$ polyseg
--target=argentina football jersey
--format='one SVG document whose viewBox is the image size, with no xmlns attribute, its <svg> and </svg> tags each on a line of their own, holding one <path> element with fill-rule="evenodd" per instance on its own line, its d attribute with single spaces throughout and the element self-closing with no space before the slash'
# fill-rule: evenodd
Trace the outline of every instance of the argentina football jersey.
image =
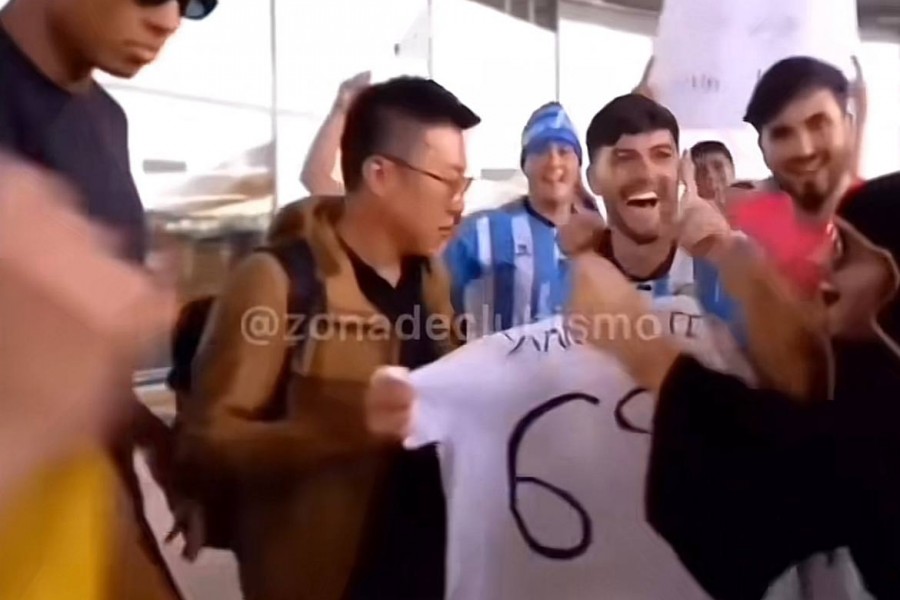
<svg viewBox="0 0 900 600">
<path fill-rule="evenodd" d="M 526 198 L 520 198 L 497 209 L 471 215 L 463 222 L 457 235 L 446 251 L 445 257 L 451 277 L 451 295 L 455 310 L 466 315 L 469 339 L 536 321 L 561 312 L 568 295 L 568 266 L 566 257 L 559 248 L 557 227 L 533 209 Z"/>
<path fill-rule="evenodd" d="M 627 273 L 617 261 L 613 251 L 611 237 L 607 232 L 602 238 L 597 250 L 603 256 L 615 264 L 635 285 L 642 294 L 649 299 L 671 296 L 694 294 L 694 263 L 692 257 L 679 247 L 673 247 L 669 255 L 654 272 L 643 278 L 635 277 Z"/>
<path fill-rule="evenodd" d="M 467 337 L 471 339 L 537 321 L 562 312 L 569 297 L 570 281 L 568 259 L 559 248 L 557 227 L 533 209 L 526 198 L 521 198 L 498 209 L 470 215 L 462 224 L 457 236 L 447 249 L 445 256 L 451 278 L 451 294 L 455 311 L 467 315 Z M 693 267 L 690 257 L 680 251 L 675 251 L 664 273 L 647 280 L 635 281 L 635 285 L 650 297 L 684 294 L 693 283 Z"/>
</svg>

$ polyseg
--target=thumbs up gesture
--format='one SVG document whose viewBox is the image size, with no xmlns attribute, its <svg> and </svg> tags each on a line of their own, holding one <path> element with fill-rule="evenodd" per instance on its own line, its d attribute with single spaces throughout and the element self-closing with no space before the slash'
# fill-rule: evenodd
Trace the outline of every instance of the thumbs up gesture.
<svg viewBox="0 0 900 600">
<path fill-rule="evenodd" d="M 689 152 L 685 152 L 682 159 L 680 175 L 684 190 L 680 202 L 680 213 L 678 225 L 679 235 L 679 244 L 693 256 L 704 256 L 709 253 L 718 242 L 729 237 L 731 233 L 731 229 L 725 216 L 715 204 L 700 197 L 697 189 L 694 165 Z"/>
</svg>

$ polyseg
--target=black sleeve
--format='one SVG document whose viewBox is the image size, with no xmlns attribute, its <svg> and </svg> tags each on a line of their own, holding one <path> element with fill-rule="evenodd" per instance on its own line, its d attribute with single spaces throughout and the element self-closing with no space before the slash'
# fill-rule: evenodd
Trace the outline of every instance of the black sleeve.
<svg viewBox="0 0 900 600">
<path fill-rule="evenodd" d="M 13 124 L 13 116 L 10 101 L 4 94 L 0 93 L 0 151 L 16 155 L 20 153 L 19 142 L 16 130 Z"/>
<path fill-rule="evenodd" d="M 835 474 L 836 442 L 830 431 L 833 422 L 829 404 L 801 406 L 777 393 L 749 388 L 741 380 L 708 369 L 685 355 L 675 362 L 659 395 L 648 476 L 646 506 L 648 521 L 673 549 L 698 582 L 717 600 L 756 600 L 763 597 L 771 583 L 792 565 L 814 553 L 842 546 L 843 528 L 835 519 L 839 504 Z"/>
</svg>

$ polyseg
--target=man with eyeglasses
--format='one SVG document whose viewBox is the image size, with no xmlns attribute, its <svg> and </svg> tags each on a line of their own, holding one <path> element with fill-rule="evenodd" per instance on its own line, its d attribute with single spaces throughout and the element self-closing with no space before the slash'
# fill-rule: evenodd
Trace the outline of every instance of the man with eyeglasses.
<svg viewBox="0 0 900 600">
<path fill-rule="evenodd" d="M 271 226 L 268 247 L 240 262 L 216 303 L 193 364 L 192 405 L 183 418 L 184 458 L 208 483 L 192 492 L 206 516 L 218 511 L 218 500 L 241 490 L 239 502 L 227 520 L 236 524 L 231 544 L 238 559 L 244 596 L 249 600 L 372 600 L 441 600 L 444 594 L 445 509 L 435 449 L 407 452 L 397 444 L 385 444 L 367 432 L 363 420 L 363 401 L 369 378 L 381 364 L 397 364 L 411 369 L 431 362 L 457 345 L 446 268 L 437 256 L 453 234 L 463 209 L 463 195 L 469 184 L 463 133 L 481 120 L 448 91 L 430 79 L 403 77 L 366 87 L 348 107 L 341 142 L 341 167 L 346 193 L 340 196 L 313 196 L 283 208 Z M 264 332 L 247 321 L 262 310 L 273 318 Z"/>
<path fill-rule="evenodd" d="M 83 213 L 114 233 L 120 258 L 143 264 L 147 245 L 143 207 L 129 168 L 127 118 L 120 105 L 92 78 L 96 69 L 128 79 L 152 62 L 183 18 L 202 19 L 214 9 L 218 0 L 12 0 L 0 14 L 0 149 L 61 175 L 81 198 Z M 168 428 L 134 397 L 128 381 L 121 382 L 121 395 L 129 400 L 131 416 L 114 437 L 111 451 L 121 479 L 119 523 L 122 546 L 116 549 L 115 597 L 167 599 L 180 597 L 177 587 L 168 571 L 144 516 L 139 484 L 132 465 L 135 447 L 145 449 L 156 476 L 165 487 Z"/>
<path fill-rule="evenodd" d="M 446 260 L 452 276 L 454 307 L 470 317 L 466 334 L 471 339 L 557 314 L 565 301 L 567 285 L 566 262 L 558 241 L 558 228 L 567 223 L 572 213 L 584 206 L 584 192 L 579 173 L 582 151 L 577 132 L 562 106 L 555 101 L 541 107 L 529 118 L 522 135 L 521 165 L 528 179 L 528 195 L 499 208 L 470 215 L 462 225 L 458 234 L 446 251 Z"/>
</svg>

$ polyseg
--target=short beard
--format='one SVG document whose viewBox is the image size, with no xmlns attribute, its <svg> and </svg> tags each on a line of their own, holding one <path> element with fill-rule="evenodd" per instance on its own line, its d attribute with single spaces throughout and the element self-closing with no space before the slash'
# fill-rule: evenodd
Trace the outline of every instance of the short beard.
<svg viewBox="0 0 900 600">
<path fill-rule="evenodd" d="M 805 213 L 814 215 L 819 214 L 827 202 L 828 196 L 820 193 L 812 186 L 808 186 L 799 190 L 793 190 L 790 194 L 793 198 L 797 206 Z"/>
<path fill-rule="evenodd" d="M 773 174 L 773 178 L 780 189 L 790 195 L 797 207 L 803 212 L 809 215 L 818 216 L 827 208 L 827 204 L 841 183 L 844 176 L 850 170 L 850 156 L 849 153 L 842 155 L 836 164 L 843 165 L 839 167 L 835 166 L 827 171 L 827 188 L 824 192 L 819 192 L 813 184 L 797 188 Z"/>
</svg>

